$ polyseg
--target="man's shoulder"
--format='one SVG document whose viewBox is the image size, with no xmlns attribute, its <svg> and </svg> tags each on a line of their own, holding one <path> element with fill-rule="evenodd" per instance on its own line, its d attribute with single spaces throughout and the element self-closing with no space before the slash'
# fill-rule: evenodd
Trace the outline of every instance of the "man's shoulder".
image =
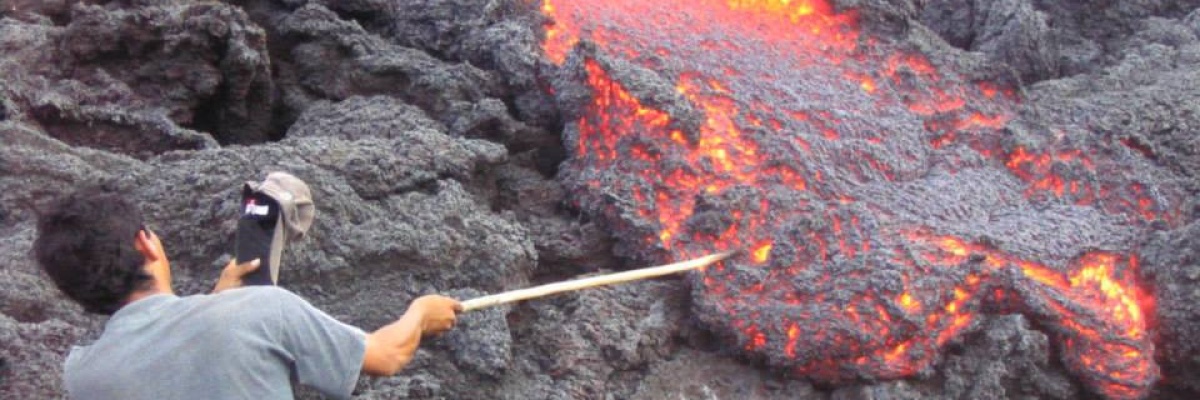
<svg viewBox="0 0 1200 400">
<path fill-rule="evenodd" d="M 225 290 L 217 294 L 197 296 L 192 298 L 201 314 L 209 314 L 213 317 L 226 319 L 232 316 L 238 316 L 255 320 L 277 318 L 281 313 L 305 301 L 292 292 L 273 286 L 251 286 L 246 287 Z"/>
<path fill-rule="evenodd" d="M 275 286 L 267 285 L 252 285 L 227 290 L 212 296 L 215 300 L 232 301 L 290 301 L 301 300 L 300 297 L 290 291 Z"/>
<path fill-rule="evenodd" d="M 231 288 L 215 295 L 232 298 L 293 298 L 297 295 L 291 292 L 287 289 L 276 286 L 266 285 L 253 285 Z"/>
</svg>

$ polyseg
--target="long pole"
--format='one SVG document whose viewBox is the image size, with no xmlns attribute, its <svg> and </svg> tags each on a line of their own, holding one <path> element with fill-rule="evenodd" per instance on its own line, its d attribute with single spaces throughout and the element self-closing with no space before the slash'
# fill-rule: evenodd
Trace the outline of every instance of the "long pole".
<svg viewBox="0 0 1200 400">
<path fill-rule="evenodd" d="M 735 253 L 734 251 L 726 251 L 676 263 L 621 272 L 553 283 L 522 289 L 474 298 L 462 302 L 463 312 L 529 299 L 541 297 L 553 294 L 655 277 L 689 270 L 705 266 L 726 258 Z"/>
</svg>

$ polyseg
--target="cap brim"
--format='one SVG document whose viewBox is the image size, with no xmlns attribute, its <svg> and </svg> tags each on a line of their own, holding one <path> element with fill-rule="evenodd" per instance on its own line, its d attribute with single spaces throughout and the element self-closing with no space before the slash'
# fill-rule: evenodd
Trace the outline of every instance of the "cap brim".
<svg viewBox="0 0 1200 400">
<path fill-rule="evenodd" d="M 276 224 L 270 247 L 270 256 L 269 261 L 270 275 L 272 283 L 278 285 L 282 253 L 286 243 L 286 234 L 284 224 L 284 218 L 281 217 L 276 219 Z"/>
</svg>

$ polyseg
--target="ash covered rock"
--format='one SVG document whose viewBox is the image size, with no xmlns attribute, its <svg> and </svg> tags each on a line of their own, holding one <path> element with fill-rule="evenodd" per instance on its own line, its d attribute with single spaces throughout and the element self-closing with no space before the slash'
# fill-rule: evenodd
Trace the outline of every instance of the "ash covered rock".
<svg viewBox="0 0 1200 400">
<path fill-rule="evenodd" d="M 562 218 L 565 189 L 560 181 L 545 178 L 536 170 L 516 165 L 507 165 L 496 169 L 500 190 L 498 202 L 511 208 L 524 226 L 528 227 L 539 254 L 540 271 L 547 276 L 566 276 L 579 271 L 592 272 L 598 269 L 618 264 L 612 254 L 612 238 L 597 222 L 579 218 Z M 527 164 L 535 161 L 525 160 Z"/>
<path fill-rule="evenodd" d="M 1192 134 L 1200 125 L 1200 94 L 1195 89 L 1200 83 L 1200 73 L 1193 66 L 1200 62 L 1200 41 L 1186 35 L 1164 39 L 1160 33 L 1179 31 L 1168 27 L 1181 27 L 1178 21 L 1152 20 L 1151 25 L 1138 34 L 1141 45 L 1123 53 L 1123 59 L 1101 72 L 1041 83 L 1027 88 L 1031 101 L 1027 114 L 1029 118 L 1055 123 L 1070 129 L 1066 134 L 1070 137 L 1093 136 L 1113 144 L 1111 152 L 1125 154 L 1161 165 L 1188 178 L 1176 180 L 1194 194 L 1200 189 L 1200 138 Z M 1190 18 L 1199 19 L 1199 11 L 1192 13 Z"/>
<path fill-rule="evenodd" d="M 81 4 L 72 6 L 62 25 L 29 23 L 14 19 L 0 20 L 3 73 L 10 84 L 6 89 L 18 113 L 42 126 L 49 134 L 71 144 L 111 150 L 144 158 L 170 150 L 213 148 L 219 143 L 257 143 L 267 140 L 272 84 L 264 34 L 238 7 L 216 3 L 180 2 L 124 8 L 112 8 Z"/>
<path fill-rule="evenodd" d="M 917 223 L 935 221 L 945 232 L 964 237 L 972 237 L 1023 258 L 1036 259 L 1053 264 L 1065 264 L 1083 248 L 1120 249 L 1138 238 L 1125 227 L 1127 223 L 1124 218 L 1107 215 L 1093 208 L 1058 204 L 1030 205 L 1022 194 L 1023 186 L 1020 180 L 1002 171 L 980 169 L 931 173 L 926 179 L 910 182 L 874 185 L 864 189 L 863 197 L 869 199 L 869 208 L 876 209 L 894 204 L 893 212 L 897 219 Z M 1061 235 L 1061 232 L 1073 232 L 1073 235 Z"/>
<path fill-rule="evenodd" d="M 996 62 L 1006 64 L 1018 71 L 1026 83 L 1085 73 L 1096 73 L 1124 58 L 1126 53 L 1137 46 L 1138 38 L 1134 33 L 1154 25 L 1183 18 L 1199 6 L 1199 2 L 1150 0 L 1132 1 L 1050 1 L 1028 0 L 983 1 L 969 0 L 934 0 L 920 3 L 919 20 L 943 37 L 949 43 L 962 49 L 986 53 Z M 1171 35 L 1187 35 L 1183 32 L 1176 30 Z"/>
<path fill-rule="evenodd" d="M 806 381 L 789 379 L 785 377 L 765 376 L 747 365 L 712 353 L 683 348 L 667 361 L 655 365 L 630 398 L 634 400 L 680 399 L 706 399 L 809 400 L 826 399 L 830 397 Z"/>
<path fill-rule="evenodd" d="M 529 27 L 541 25 L 545 18 L 538 11 L 536 2 L 478 0 L 449 0 L 439 2 L 434 6 L 419 2 L 364 1 L 360 2 L 323 2 L 334 11 L 357 21 L 370 31 L 400 45 L 423 50 L 440 59 L 456 62 L 465 62 L 483 69 L 497 72 L 496 79 L 505 89 L 500 99 L 511 105 L 523 121 L 530 121 L 539 126 L 551 126 L 557 116 L 545 94 L 539 89 L 538 75 L 549 68 L 541 57 L 537 32 Z"/>
<path fill-rule="evenodd" d="M 0 248 L 11 262 L 4 265 L 3 312 L 20 331 L 38 332 L 36 324 L 63 323 L 76 330 L 97 330 L 96 323 L 60 296 L 25 255 L 34 235 L 30 206 L 85 183 L 104 182 L 136 199 L 166 243 L 176 270 L 177 289 L 186 294 L 206 291 L 232 245 L 237 199 L 241 184 L 272 170 L 288 170 L 309 182 L 321 211 L 310 236 L 285 252 L 284 284 L 346 321 L 370 329 L 387 323 L 404 311 L 398 308 L 422 293 L 474 288 L 476 294 L 526 286 L 538 256 L 526 229 L 496 203 L 497 183 L 492 170 L 510 161 L 504 144 L 526 149 L 540 146 L 550 135 L 514 119 L 505 103 L 491 96 L 520 96 L 520 91 L 498 91 L 490 73 L 461 62 L 445 62 L 414 49 L 388 43 L 316 5 L 283 10 L 274 2 L 249 2 L 242 8 L 225 4 L 181 1 L 167 4 L 111 4 L 106 7 L 21 4 L 23 19 L 2 21 L 6 68 L 0 99 L 5 108 L 0 162 L 3 206 Z M 503 338 L 511 336 L 500 309 L 471 327 L 471 337 L 422 351 L 447 354 L 460 364 L 436 367 L 469 379 L 502 375 L 510 358 Z M 6 341 L 5 351 L 32 352 L 33 356 L 6 356 L 2 376 L 21 380 L 20 386 L 3 385 L 3 397 L 19 386 L 26 393 L 61 393 L 60 379 L 30 380 L 32 376 L 60 375 L 65 348 L 26 346 L 27 341 Z M 281 137 L 289 126 L 288 139 L 267 145 L 218 147 L 246 138 L 189 130 L 198 120 L 250 130 L 261 136 L 249 142 Z M 356 49 L 358 56 L 305 60 L 299 78 L 288 56 L 268 63 L 265 32 L 280 40 L 274 54 L 318 55 Z M 407 382 L 364 382 L 364 391 L 435 393 L 420 374 Z M 529 45 L 532 29 L 508 23 L 499 33 L 478 36 L 491 45 L 505 44 L 499 34 L 523 31 Z M 251 101 L 254 121 L 212 118 L 233 112 Z M 536 53 L 511 55 L 493 65 L 517 70 L 520 58 L 536 59 Z M 282 84 L 276 87 L 268 65 L 278 65 Z M 350 79 L 320 75 L 331 66 Z M 253 15 L 269 25 L 264 31 L 246 17 Z M 279 118 L 262 130 L 262 116 Z M 271 98 L 284 98 L 283 107 L 273 109 Z M 360 68 L 333 67 L 334 62 L 352 63 Z M 513 75 L 504 82 L 533 82 Z M 64 119 L 66 114 L 100 117 Z M 106 41 L 86 40 L 93 33 Z M 63 342 L 74 343 L 82 333 Z"/>
<path fill-rule="evenodd" d="M 1079 390 L 1074 382 L 1062 371 L 1052 355 L 1050 340 L 1045 333 L 1033 329 L 1027 319 L 1019 315 L 992 317 L 975 336 L 969 337 L 946 357 L 944 371 L 945 381 L 943 385 L 945 398 L 995 399 L 1018 398 L 1068 399 L 1077 397 Z"/>
<path fill-rule="evenodd" d="M 1054 360 L 1050 342 L 1046 334 L 1031 327 L 1027 319 L 1019 315 L 1005 315 L 988 318 L 979 331 L 965 337 L 963 341 L 952 345 L 937 376 L 925 379 L 852 385 L 834 389 L 828 398 L 844 400 L 901 399 L 1075 399 L 1080 397 L 1080 390 L 1075 382 L 1061 370 Z"/>
<path fill-rule="evenodd" d="M 487 72 L 466 64 L 450 64 L 443 62 L 420 50 L 393 44 L 367 31 L 357 23 L 339 18 L 337 14 L 320 5 L 309 4 L 283 16 L 276 28 L 283 39 L 297 44 L 289 48 L 291 56 L 284 68 L 295 68 L 294 73 L 304 77 L 299 83 L 304 88 L 323 98 L 340 100 L 355 94 L 393 93 L 404 95 L 404 100 L 418 105 L 432 114 L 439 115 L 446 109 L 450 100 L 473 101 L 496 93 L 494 78 Z"/>
<path fill-rule="evenodd" d="M 455 135 L 482 138 L 504 143 L 518 151 L 556 145 L 556 136 L 543 128 L 555 125 L 553 103 L 536 87 L 537 51 L 528 7 L 514 2 L 492 2 L 476 10 L 475 4 L 446 2 L 433 7 L 417 3 L 408 5 L 385 2 L 288 2 L 281 7 L 264 4 L 249 5 L 256 20 L 267 22 L 273 43 L 281 44 L 272 49 L 282 100 L 275 125 L 287 126 L 316 100 L 342 100 L 352 96 L 387 94 L 419 107 Z M 469 10 L 485 12 L 477 17 L 478 25 L 456 25 L 430 18 L 447 15 L 464 16 L 451 10 Z M 438 47 L 441 42 L 456 43 L 452 48 Z M 440 39 L 415 40 L 432 36 Z"/>
<path fill-rule="evenodd" d="M 387 96 L 354 96 L 342 101 L 333 102 L 321 100 L 313 103 L 300 117 L 288 132 L 287 137 L 291 139 L 323 136 L 349 140 L 371 138 L 385 138 L 394 139 L 417 130 L 445 130 L 444 126 L 430 118 L 423 110 L 398 99 Z"/>
<path fill-rule="evenodd" d="M 519 358 L 500 388 L 503 398 L 577 399 L 582 398 L 628 398 L 637 390 L 644 376 L 645 369 L 662 361 L 675 352 L 683 329 L 687 326 L 686 295 L 678 281 L 665 280 L 633 283 L 625 285 L 587 290 L 532 303 L 526 308 L 517 310 L 509 319 L 515 322 L 514 352 Z"/>
<path fill-rule="evenodd" d="M 143 164 L 127 156 L 83 147 L 74 147 L 50 137 L 32 125 L 15 121 L 0 121 L 0 134 L 4 139 L 4 145 L 0 147 L 0 184 L 5 189 L 0 191 L 0 201 L 6 211 L 1 232 L 14 233 L 10 228 L 19 223 L 31 223 L 36 215 L 27 207 L 48 201 L 55 195 L 68 191 L 79 182 L 93 182 L 108 175 L 108 171 L 128 171 L 134 173 L 146 172 Z"/>
<path fill-rule="evenodd" d="M 52 320 L 22 323 L 0 313 L 0 357 L 0 392 L 11 398 L 54 398 L 62 396 L 57 382 L 61 381 L 61 374 L 49 372 L 61 370 L 62 357 L 77 340 L 83 336 L 85 330 L 60 320 Z"/>
<path fill-rule="evenodd" d="M 507 105 L 499 99 L 489 98 L 474 103 L 466 102 L 453 102 L 447 113 L 456 117 L 445 118 L 449 131 L 458 136 L 486 139 L 495 142 L 507 144 L 512 151 L 534 151 L 546 155 L 547 148 L 560 145 L 556 136 L 550 135 L 547 131 L 514 119 Z"/>
<path fill-rule="evenodd" d="M 1015 68 L 1024 82 L 1034 82 L 1056 77 L 1059 73 L 1059 52 L 1045 14 L 1037 10 L 1032 2 L 1024 0 L 984 1 L 957 0 L 928 2 L 921 12 L 921 20 L 945 38 L 950 44 L 963 49 L 985 53 L 993 63 L 1005 63 Z"/>
<path fill-rule="evenodd" d="M 511 306 L 497 306 L 461 315 L 456 323 L 455 330 L 446 333 L 444 339 L 438 341 L 437 345 L 454 355 L 453 361 L 458 367 L 495 379 L 502 377 L 512 363 L 512 353 L 513 337 L 506 316 L 511 310 Z M 447 295 L 460 299 L 476 298 L 488 294 L 477 290 L 470 289 L 450 292 Z"/>
<path fill-rule="evenodd" d="M 1159 349 L 1164 368 L 1168 370 L 1167 388 L 1159 394 L 1165 397 L 1184 398 L 1200 392 L 1200 346 L 1195 339 L 1200 333 L 1200 223 L 1193 222 L 1180 229 L 1158 233 L 1149 240 L 1144 249 L 1145 275 L 1156 289 L 1157 317 L 1158 331 L 1162 338 Z"/>
</svg>

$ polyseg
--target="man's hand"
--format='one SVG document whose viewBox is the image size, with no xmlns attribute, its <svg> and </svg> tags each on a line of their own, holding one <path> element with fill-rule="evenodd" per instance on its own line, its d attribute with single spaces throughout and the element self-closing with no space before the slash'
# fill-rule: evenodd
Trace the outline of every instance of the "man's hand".
<svg viewBox="0 0 1200 400">
<path fill-rule="evenodd" d="M 244 276 L 258 269 L 260 265 L 260 260 L 256 259 L 242 264 L 235 264 L 236 260 L 232 259 L 222 271 L 218 281 L 213 289 L 212 293 L 218 293 L 225 290 L 243 286 L 243 280 Z"/>
<path fill-rule="evenodd" d="M 404 315 L 398 320 L 371 333 L 367 337 L 362 371 L 373 376 L 390 376 L 395 374 L 410 362 L 420 343 L 422 336 L 427 336 L 441 334 L 453 328 L 458 312 L 462 312 L 462 305 L 455 299 L 439 295 L 426 295 L 413 300 Z"/>
<path fill-rule="evenodd" d="M 456 321 L 457 313 L 462 311 L 462 306 L 459 301 L 449 297 L 438 295 L 425 295 L 414 300 L 411 304 L 408 312 L 415 312 L 421 315 L 421 331 L 423 336 L 440 334 L 453 328 Z"/>
</svg>

